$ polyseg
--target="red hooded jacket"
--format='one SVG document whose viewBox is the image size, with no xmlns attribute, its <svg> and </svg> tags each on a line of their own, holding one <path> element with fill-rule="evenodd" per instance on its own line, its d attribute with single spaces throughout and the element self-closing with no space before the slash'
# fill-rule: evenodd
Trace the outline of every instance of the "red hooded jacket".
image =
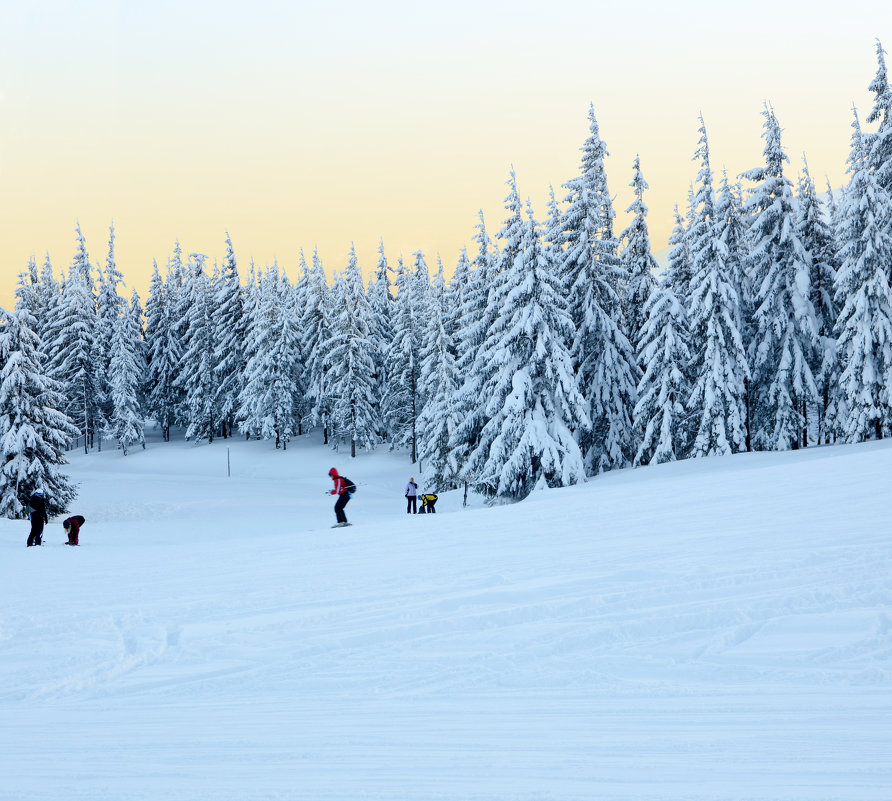
<svg viewBox="0 0 892 801">
<path fill-rule="evenodd" d="M 331 468 L 329 472 L 330 477 L 333 479 L 334 485 L 334 489 L 329 493 L 335 495 L 340 495 L 346 493 L 346 484 L 342 476 L 340 476 L 335 468 Z"/>
</svg>

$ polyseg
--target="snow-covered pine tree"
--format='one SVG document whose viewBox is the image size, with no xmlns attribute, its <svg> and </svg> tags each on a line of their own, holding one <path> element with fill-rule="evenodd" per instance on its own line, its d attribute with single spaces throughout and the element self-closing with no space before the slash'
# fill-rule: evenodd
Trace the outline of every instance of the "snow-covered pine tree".
<svg viewBox="0 0 892 801">
<path fill-rule="evenodd" d="M 188 314 L 182 361 L 184 368 L 178 377 L 178 383 L 183 392 L 187 421 L 186 440 L 198 440 L 206 439 L 212 444 L 219 423 L 219 409 L 214 391 L 216 386 L 215 373 L 216 329 L 213 319 L 215 309 L 210 280 L 205 271 L 206 254 L 190 253 L 189 279 L 185 286 Z"/>
<path fill-rule="evenodd" d="M 497 236 L 503 243 L 497 263 L 491 269 L 484 317 L 487 327 L 482 332 L 483 339 L 477 349 L 476 357 L 470 372 L 456 395 L 459 408 L 455 411 L 460 424 L 453 433 L 457 462 L 459 452 L 466 454 L 459 464 L 462 479 L 491 495 L 496 491 L 495 485 L 485 483 L 484 474 L 490 444 L 495 432 L 490 424 L 494 413 L 492 394 L 500 379 L 501 366 L 498 358 L 501 354 L 496 351 L 503 322 L 501 318 L 509 289 L 507 281 L 511 267 L 523 248 L 525 231 L 521 201 L 517 191 L 516 173 L 512 164 L 506 183 L 510 190 L 505 199 L 505 208 L 508 213 Z"/>
<path fill-rule="evenodd" d="M 180 354 L 174 386 L 177 394 L 174 423 L 185 426 L 189 425 L 189 412 L 183 388 L 183 372 L 189 369 L 182 357 L 186 350 L 190 315 L 190 299 L 189 288 L 190 276 L 188 267 L 183 261 L 182 250 L 179 240 L 175 240 L 174 250 L 168 260 L 165 284 L 165 293 L 169 307 L 171 323 L 171 336 L 175 339 L 177 352 Z"/>
<path fill-rule="evenodd" d="M 870 168 L 868 148 L 855 110 L 851 151 L 848 162 L 850 178 L 841 206 L 838 232 L 841 263 L 837 276 L 835 300 L 842 307 L 836 325 L 840 363 L 841 408 L 836 411 L 841 436 L 850 442 L 883 437 L 892 421 L 889 388 L 892 383 L 892 294 L 889 283 L 889 265 L 892 261 L 892 237 L 889 232 L 892 221 L 892 199 L 879 183 L 876 171 Z"/>
<path fill-rule="evenodd" d="M 885 52 L 879 40 L 876 41 L 876 49 L 878 64 L 877 72 L 868 89 L 875 94 L 873 107 L 867 119 L 868 123 L 878 123 L 877 132 L 865 136 L 868 148 L 867 156 L 869 167 L 876 173 L 878 184 L 888 195 L 892 195 L 892 88 L 889 84 L 885 60 Z"/>
<path fill-rule="evenodd" d="M 647 222 L 648 209 L 643 199 L 644 192 L 648 187 L 640 168 L 640 157 L 636 155 L 633 167 L 633 179 L 629 186 L 633 188 L 635 199 L 625 212 L 633 214 L 633 220 L 620 236 L 620 241 L 626 243 L 620 257 L 627 284 L 625 298 L 625 315 L 630 343 L 636 347 L 646 318 L 645 306 L 657 285 L 656 274 L 659 268 L 652 253 Z"/>
<path fill-rule="evenodd" d="M 78 224 L 77 229 L 77 249 L 62 291 L 57 317 L 50 321 L 46 331 L 49 351 L 53 353 L 53 360 L 48 367 L 51 376 L 60 383 L 65 401 L 62 410 L 77 427 L 84 439 L 85 454 L 93 444 L 95 433 L 105 425 L 99 401 L 95 359 L 95 344 L 97 320 L 92 269 L 86 249 L 85 240 Z"/>
<path fill-rule="evenodd" d="M 830 339 L 826 353 L 830 363 L 822 366 L 822 375 L 828 375 L 827 383 L 830 389 L 826 409 L 822 423 L 825 441 L 834 442 L 843 433 L 848 416 L 848 412 L 844 393 L 841 389 L 841 379 L 842 369 L 838 347 L 836 322 L 840 316 L 838 310 L 830 332 Z M 834 306 L 839 310 L 840 306 L 836 296 L 838 276 L 841 262 L 840 253 L 843 225 L 837 195 L 830 184 L 829 177 L 825 176 L 827 191 L 826 200 L 828 221 L 833 243 L 834 267 L 836 274 L 833 285 L 833 296 Z M 838 191 L 844 193 L 845 187 Z"/>
<path fill-rule="evenodd" d="M 48 366 L 54 359 L 55 355 L 50 346 L 50 338 L 47 333 L 53 324 L 60 316 L 61 290 L 60 284 L 55 278 L 49 254 L 47 253 L 40 272 L 37 307 L 39 311 L 39 315 L 36 319 L 34 331 L 40 338 Z"/>
<path fill-rule="evenodd" d="M 379 426 L 375 400 L 375 367 L 370 325 L 371 309 L 366 296 L 354 245 L 351 246 L 347 267 L 341 277 L 332 326 L 332 341 L 327 349 L 332 390 L 334 398 L 333 419 L 338 439 L 349 439 L 351 457 L 355 457 L 357 446 L 369 450 L 375 448 Z"/>
<path fill-rule="evenodd" d="M 367 294 L 370 308 L 369 335 L 372 342 L 372 358 L 374 363 L 375 389 L 374 393 L 375 403 L 375 418 L 379 427 L 377 433 L 378 437 L 383 440 L 389 439 L 389 432 L 385 424 L 383 402 L 389 383 L 389 376 L 387 372 L 387 352 L 393 336 L 392 318 L 394 311 L 394 300 L 392 292 L 390 274 L 394 271 L 389 266 L 385 255 L 383 241 L 381 239 L 378 250 L 379 258 L 373 279 L 370 283 Z"/>
<path fill-rule="evenodd" d="M 478 251 L 473 261 L 469 281 L 457 319 L 455 338 L 457 386 L 450 400 L 448 416 L 458 422 L 449 439 L 450 461 L 457 465 L 460 480 L 464 482 L 466 490 L 473 477 L 466 469 L 469 454 L 475 448 L 485 421 L 482 391 L 484 379 L 485 354 L 481 350 L 486 333 L 497 310 L 487 301 L 498 279 L 498 263 L 500 255 L 486 230 L 483 212 L 479 211 L 479 221 L 474 239 L 478 244 Z"/>
<path fill-rule="evenodd" d="M 266 270 L 261 280 L 256 317 L 250 329 L 256 339 L 246 366 L 238 416 L 242 429 L 264 439 L 274 439 L 276 448 L 287 449 L 287 444 L 294 437 L 296 419 L 295 402 L 299 396 L 297 357 L 300 353 L 293 292 L 286 278 L 279 274 L 278 264 L 275 264 Z"/>
<path fill-rule="evenodd" d="M 668 241 L 671 249 L 668 258 L 668 264 L 665 271 L 665 283 L 673 292 L 687 310 L 690 305 L 690 289 L 692 274 L 691 256 L 687 238 L 687 225 L 676 204 L 674 208 L 674 226 Z"/>
<path fill-rule="evenodd" d="M 749 223 L 743 216 L 742 186 L 738 183 L 732 186 L 728 180 L 727 171 L 723 170 L 721 187 L 715 203 L 715 218 L 718 229 L 717 246 L 723 260 L 725 272 L 737 295 L 739 310 L 739 329 L 745 353 L 749 353 L 755 334 L 755 325 L 753 291 L 747 270 L 747 261 L 749 250 Z M 745 403 L 746 450 L 751 450 L 753 428 L 752 411 L 755 407 L 755 386 L 748 377 L 744 382 L 746 390 Z"/>
<path fill-rule="evenodd" d="M 463 246 L 451 278 L 447 283 L 445 293 L 445 325 L 452 347 L 453 356 L 457 356 L 457 349 L 456 340 L 461 322 L 462 311 L 465 306 L 466 296 L 470 289 L 471 277 L 471 263 L 466 247 Z"/>
<path fill-rule="evenodd" d="M 302 248 L 299 253 L 299 275 L 289 295 L 294 329 L 297 337 L 293 357 L 295 368 L 294 374 L 297 388 L 294 400 L 294 411 L 297 436 L 301 436 L 305 430 L 305 426 L 310 407 L 309 401 L 306 395 L 307 374 L 306 357 L 300 324 L 302 310 L 306 307 L 309 288 L 309 269 Z"/>
<path fill-rule="evenodd" d="M 418 349 L 416 390 L 418 394 L 416 402 L 417 415 L 420 415 L 427 400 L 421 374 L 422 370 L 423 355 L 422 350 L 424 333 L 428 316 L 428 308 L 431 301 L 432 283 L 430 272 L 423 251 L 419 250 L 412 254 L 415 258 L 414 271 L 412 275 L 414 322 L 416 345 Z M 415 446 L 417 451 L 417 442 Z"/>
<path fill-rule="evenodd" d="M 324 443 L 328 445 L 333 400 L 326 349 L 331 337 L 331 292 L 326 281 L 323 266 L 315 248 L 308 278 L 306 303 L 301 314 L 299 329 L 302 337 L 302 349 L 305 359 L 305 376 L 306 396 L 309 407 L 308 417 L 310 425 L 322 425 Z"/>
<path fill-rule="evenodd" d="M 451 404 L 457 385 L 453 337 L 450 327 L 453 318 L 449 314 L 450 307 L 461 309 L 460 291 L 451 297 L 446 291 L 445 278 L 442 262 L 438 260 L 439 266 L 433 282 L 427 314 L 422 331 L 422 348 L 421 381 L 426 402 L 418 420 L 419 462 L 424 466 L 427 485 L 441 491 L 456 486 L 458 465 L 449 447 L 450 436 L 458 421 Z M 464 250 L 452 282 L 464 281 L 466 286 L 470 271 L 470 263 Z"/>
<path fill-rule="evenodd" d="M 117 441 L 125 456 L 131 443 L 139 443 L 145 449 L 144 416 L 141 399 L 142 391 L 141 383 L 146 371 L 142 347 L 141 313 L 137 297 L 134 292 L 134 303 L 126 307 L 123 314 L 117 320 L 111 346 L 111 353 L 109 365 L 109 390 L 111 405 L 108 433 Z"/>
<path fill-rule="evenodd" d="M 808 444 L 808 406 L 817 402 L 818 392 L 811 368 L 818 345 L 818 334 L 810 294 L 809 258 L 798 235 L 791 181 L 783 174 L 783 163 L 789 160 L 782 148 L 780 126 L 772 108 L 765 104 L 763 129 L 765 166 L 747 171 L 743 176 L 758 184 L 751 191 L 747 206 L 752 218 L 750 233 L 752 245 L 748 258 L 748 272 L 754 288 L 756 329 L 752 349 L 752 365 L 756 404 L 753 414 L 755 447 L 774 450 L 804 447 Z"/>
<path fill-rule="evenodd" d="M 591 427 L 580 431 L 580 445 L 588 470 L 601 471 L 625 466 L 631 463 L 635 450 L 632 416 L 636 401 L 638 370 L 633 349 L 624 332 L 626 326 L 617 289 L 624 278 L 618 256 L 618 242 L 613 231 L 615 214 L 607 185 L 604 161 L 607 152 L 591 105 L 589 112 L 590 134 L 584 143 L 580 175 L 563 185 L 569 190 L 563 217 L 563 230 L 566 243 L 562 274 L 575 336 L 571 352 L 580 390 L 585 399 Z"/>
<path fill-rule="evenodd" d="M 827 440 L 823 425 L 830 403 L 831 387 L 830 383 L 834 368 L 836 344 L 833 330 L 839 312 L 833 297 L 837 270 L 836 245 L 830 225 L 824 214 L 806 160 L 803 155 L 803 170 L 799 179 L 798 206 L 796 226 L 796 232 L 807 254 L 810 273 L 810 300 L 815 313 L 818 342 L 811 365 L 812 372 L 817 383 L 819 395 L 816 440 L 819 444 Z"/>
<path fill-rule="evenodd" d="M 715 207 L 716 222 L 719 227 L 719 246 L 722 251 L 726 271 L 732 284 L 740 299 L 742 323 L 742 332 L 746 346 L 746 337 L 743 331 L 747 325 L 747 313 L 752 311 L 752 299 L 748 279 L 746 262 L 749 249 L 749 221 L 744 219 L 742 187 L 739 183 L 732 185 L 728 178 L 727 171 L 723 170 L 720 189 L 716 198 Z"/>
<path fill-rule="evenodd" d="M 385 426 L 391 437 L 391 448 L 409 447 L 411 463 L 417 462 L 417 418 L 421 411 L 419 388 L 419 314 L 417 294 L 420 284 L 399 257 L 395 283 L 396 291 L 393 319 L 393 338 L 387 353 L 387 371 L 390 381 L 384 404 Z"/>
<path fill-rule="evenodd" d="M 40 282 L 35 258 L 32 256 L 29 260 L 26 270 L 19 274 L 15 291 L 16 299 L 16 311 L 22 311 L 34 318 L 35 322 L 42 316 Z M 39 335 L 35 329 L 34 333 Z"/>
<path fill-rule="evenodd" d="M 517 254 L 506 270 L 504 302 L 486 340 L 493 379 L 487 386 L 486 409 L 488 419 L 478 445 L 469 460 L 472 465 L 478 464 L 476 485 L 481 490 L 508 499 L 521 500 L 537 487 L 568 486 L 585 480 L 585 467 L 574 433 L 588 427 L 585 398 L 578 391 L 571 358 L 565 344 L 571 336 L 572 327 L 556 265 L 549 262 L 532 210 L 529 206 L 519 248 L 508 238 L 505 251 Z"/>
<path fill-rule="evenodd" d="M 136 336 L 136 359 L 141 371 L 138 388 L 138 397 L 144 420 L 146 415 L 147 403 L 145 380 L 148 371 L 147 367 L 149 354 L 146 338 L 146 326 L 145 315 L 138 292 L 135 288 L 131 294 L 129 305 L 125 313 L 131 318 L 129 323 Z"/>
<path fill-rule="evenodd" d="M 549 185 L 549 198 L 547 203 L 548 217 L 543 237 L 545 243 L 549 251 L 549 256 L 555 264 L 560 264 L 563 260 L 563 251 L 566 243 L 563 228 L 563 213 L 556 198 L 553 185 Z"/>
<path fill-rule="evenodd" d="M 147 411 L 161 431 L 164 441 L 170 441 L 170 429 L 176 418 L 180 392 L 176 385 L 181 357 L 179 349 L 180 343 L 176 335 L 172 313 L 173 304 L 168 294 L 168 286 L 162 280 L 155 261 L 146 307 L 146 322 L 145 347 L 148 362 L 144 390 Z"/>
<path fill-rule="evenodd" d="M 76 495 L 76 490 L 60 468 L 67 463 L 65 452 L 68 443 L 78 435 L 78 430 L 62 411 L 63 401 L 59 384 L 49 376 L 38 337 L 33 331 L 36 321 L 24 305 L 14 313 L 0 309 L 0 450 L 0 516 L 16 519 L 27 515 L 27 499 L 34 489 L 44 489 L 48 514 L 52 516 L 64 512 Z"/>
<path fill-rule="evenodd" d="M 690 371 L 692 390 L 687 405 L 692 417 L 693 441 L 689 454 L 695 457 L 732 453 L 745 448 L 745 383 L 749 372 L 740 332 L 740 300 L 725 265 L 720 240 L 723 223 L 716 220 L 713 182 L 705 124 L 700 117 L 700 143 L 693 159 L 700 159 L 701 167 L 697 178 L 699 187 L 692 205 L 692 218 L 685 236 L 690 255 L 692 271 L 688 314 L 691 332 L 692 358 Z"/>
<path fill-rule="evenodd" d="M 119 285 L 123 284 L 124 278 L 115 261 L 115 231 L 113 223 L 109 229 L 109 238 L 105 269 L 99 272 L 99 285 L 96 305 L 97 311 L 96 334 L 94 345 L 94 361 L 97 380 L 97 397 L 102 410 L 103 419 L 108 423 L 112 419 L 114 404 L 111 395 L 111 384 L 110 361 L 117 329 L 126 306 L 126 300 L 118 293 Z M 98 444 L 101 451 L 101 437 Z M 101 429 L 98 434 L 103 434 Z"/>
<path fill-rule="evenodd" d="M 215 358 L 216 403 L 219 409 L 220 421 L 220 433 L 224 438 L 232 435 L 241 389 L 241 383 L 245 367 L 244 345 L 246 332 L 243 291 L 230 235 L 226 231 L 225 244 L 226 251 L 220 278 L 216 290 L 216 309 L 214 320 L 217 329 L 215 336 L 217 343 Z"/>
<path fill-rule="evenodd" d="M 638 401 L 635 408 L 635 425 L 639 444 L 633 465 L 656 464 L 685 457 L 690 441 L 690 419 L 686 404 L 691 391 L 687 370 L 691 358 L 689 345 L 690 335 L 686 310 L 667 282 L 655 286 L 645 305 L 645 320 L 640 333 L 637 353 L 642 376 L 638 386 Z"/>
<path fill-rule="evenodd" d="M 499 249 L 487 232 L 483 212 L 478 210 L 479 223 L 475 225 L 476 232 L 473 239 L 478 245 L 477 252 L 472 262 L 469 284 L 457 322 L 456 343 L 457 366 L 460 373 L 466 376 L 474 372 L 473 366 L 493 318 L 497 311 L 494 304 L 490 304 L 490 296 L 496 284 L 501 256 Z"/>
</svg>

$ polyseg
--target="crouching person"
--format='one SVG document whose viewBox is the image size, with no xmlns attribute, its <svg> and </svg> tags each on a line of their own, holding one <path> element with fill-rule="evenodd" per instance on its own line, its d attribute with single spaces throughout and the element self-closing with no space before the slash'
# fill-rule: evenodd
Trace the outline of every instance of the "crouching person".
<svg viewBox="0 0 892 801">
<path fill-rule="evenodd" d="M 75 515 L 68 518 L 62 523 L 68 537 L 67 545 L 75 546 L 79 545 L 79 531 L 81 527 L 85 522 L 85 518 L 80 515 Z"/>
<path fill-rule="evenodd" d="M 422 503 L 419 513 L 431 514 L 435 513 L 435 506 L 438 496 L 433 493 L 425 493 L 420 496 Z"/>
</svg>

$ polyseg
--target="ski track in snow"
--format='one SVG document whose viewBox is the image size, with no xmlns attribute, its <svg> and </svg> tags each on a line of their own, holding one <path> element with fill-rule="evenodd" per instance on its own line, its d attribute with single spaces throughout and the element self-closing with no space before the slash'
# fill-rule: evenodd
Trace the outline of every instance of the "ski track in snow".
<svg viewBox="0 0 892 801">
<path fill-rule="evenodd" d="M 81 549 L 64 548 L 58 520 L 48 527 L 46 548 L 26 550 L 27 522 L 0 520 L 0 801 L 131 799 L 525 799 L 888 801 L 892 796 L 892 557 L 886 482 L 892 463 L 890 443 L 815 449 L 795 454 L 751 454 L 606 474 L 581 487 L 544 492 L 514 506 L 461 509 L 461 492 L 441 494 L 437 516 L 406 516 L 401 491 L 411 471 L 397 454 L 372 453 L 350 460 L 303 439 L 282 454 L 266 443 L 153 444 L 144 452 L 71 455 L 71 473 L 82 488 L 74 511 L 86 516 Z M 335 531 L 327 468 L 336 463 L 360 485 L 346 512 L 356 526 Z M 226 478 L 226 446 L 236 469 Z"/>
</svg>

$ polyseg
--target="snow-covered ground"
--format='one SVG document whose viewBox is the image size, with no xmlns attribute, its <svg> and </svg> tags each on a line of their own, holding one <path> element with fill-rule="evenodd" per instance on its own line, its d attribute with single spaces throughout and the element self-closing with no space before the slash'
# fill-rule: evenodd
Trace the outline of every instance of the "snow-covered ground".
<svg viewBox="0 0 892 801">
<path fill-rule="evenodd" d="M 892 442 L 718 458 L 609 474 L 574 489 L 541 492 L 517 506 L 462 508 L 460 492 L 441 496 L 437 516 L 406 516 L 402 490 L 412 471 L 405 456 L 381 451 L 350 459 L 306 438 L 282 452 L 260 442 L 152 443 L 147 451 L 71 454 L 71 473 L 82 488 L 72 511 L 86 516 L 79 549 L 64 547 L 60 522 L 49 525 L 45 548 L 25 548 L 28 522 L 0 521 L 0 798 L 5 801 L 270 799 L 525 800 L 773 799 L 887 801 L 892 797 L 892 535 L 889 513 Z M 346 510 L 354 526 L 335 530 L 327 471 L 333 464 L 361 486 Z"/>
</svg>

